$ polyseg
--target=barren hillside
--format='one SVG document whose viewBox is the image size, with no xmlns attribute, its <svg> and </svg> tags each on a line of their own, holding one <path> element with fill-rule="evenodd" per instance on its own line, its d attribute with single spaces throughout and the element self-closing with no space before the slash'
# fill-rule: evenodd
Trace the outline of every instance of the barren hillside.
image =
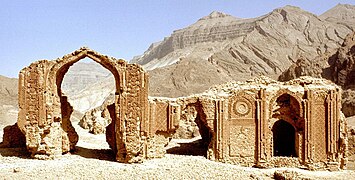
<svg viewBox="0 0 355 180">
<path fill-rule="evenodd" d="M 301 57 L 310 60 L 322 54 L 332 52 L 341 46 L 346 35 L 355 29 L 355 9 L 353 5 L 338 5 L 320 16 L 307 12 L 297 7 L 287 6 L 276 9 L 263 16 L 251 19 L 241 19 L 219 12 L 213 12 L 209 15 L 200 19 L 194 24 L 185 28 L 175 31 L 161 42 L 153 43 L 143 55 L 135 57 L 132 61 L 143 65 L 149 72 L 151 79 L 150 93 L 155 96 L 159 95 L 173 97 L 205 91 L 211 84 L 219 84 L 229 80 L 245 80 L 257 75 L 265 75 L 275 78 Z M 190 61 L 189 66 L 182 66 L 176 62 L 182 61 Z M 200 83 L 194 83 L 195 79 L 205 79 Z M 168 89 L 173 91 L 162 91 L 162 89 Z M 184 73 L 172 73 L 174 72 L 186 72 Z M 187 83 L 189 86 L 184 87 Z"/>
<path fill-rule="evenodd" d="M 18 101 L 18 80 L 15 78 L 9 78 L 0 75 L 0 129 L 2 129 L 4 125 L 8 125 L 13 124 L 17 121 L 17 115 L 18 109 L 17 105 Z"/>
<path fill-rule="evenodd" d="M 355 80 L 354 82 L 355 74 L 355 31 L 348 34 L 345 39 L 341 47 L 335 51 L 331 53 L 327 53 L 320 56 L 312 60 L 308 60 L 301 58 L 297 62 L 293 64 L 285 71 L 279 76 L 279 80 L 283 81 L 287 81 L 291 79 L 306 75 L 308 76 L 321 77 L 328 79 L 340 85 L 343 89 L 342 105 L 343 107 L 342 112 L 347 116 L 351 116 L 355 115 Z"/>
</svg>

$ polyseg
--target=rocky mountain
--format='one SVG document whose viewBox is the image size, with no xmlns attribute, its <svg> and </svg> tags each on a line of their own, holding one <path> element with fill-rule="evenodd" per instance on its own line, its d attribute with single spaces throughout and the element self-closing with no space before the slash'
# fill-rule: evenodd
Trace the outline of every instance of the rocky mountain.
<svg viewBox="0 0 355 180">
<path fill-rule="evenodd" d="M 79 61 L 81 62 L 76 63 L 72 66 L 70 68 L 66 75 L 64 77 L 62 84 L 62 89 L 69 97 L 77 94 L 77 92 L 81 91 L 86 88 L 99 81 L 101 81 L 106 78 L 110 76 L 112 76 L 110 72 L 109 71 L 98 64 L 94 62 L 85 62 Z"/>
<path fill-rule="evenodd" d="M 110 94 L 115 92 L 114 91 L 115 85 L 114 78 L 110 76 L 107 77 L 102 79 L 98 79 L 98 81 L 89 85 L 88 85 L 84 88 L 80 90 L 77 90 L 73 89 L 72 93 L 68 95 L 69 100 L 70 104 L 74 107 L 74 109 L 82 113 L 85 113 L 86 111 L 99 106 L 104 102 L 106 98 L 110 96 Z"/>
<path fill-rule="evenodd" d="M 355 74 L 355 30 L 346 36 L 341 47 L 332 53 L 327 53 L 320 56 L 312 60 L 308 60 L 300 59 L 295 63 L 291 65 L 288 69 L 279 76 L 279 80 L 283 81 L 287 81 L 294 78 L 305 75 L 310 76 L 318 77 L 322 77 L 331 80 L 339 85 L 344 89 L 343 94 L 342 104 L 343 108 L 343 113 L 347 116 L 351 116 L 355 115 Z"/>
<path fill-rule="evenodd" d="M 355 13 L 354 15 L 355 8 L 353 5 L 345 4 L 338 4 L 333 8 L 320 15 L 319 17 L 324 20 L 346 25 L 351 24 L 352 27 L 355 23 L 353 20 L 355 17 Z"/>
<path fill-rule="evenodd" d="M 18 99 L 18 79 L 14 78 L 10 78 L 3 76 L 0 75 L 0 127 L 2 130 L 2 125 L 6 125 L 13 124 L 17 121 L 18 105 L 17 107 Z"/>
<path fill-rule="evenodd" d="M 64 77 L 62 84 L 62 91 L 67 97 L 68 95 L 68 100 L 73 107 L 74 108 L 74 112 L 72 116 L 72 121 L 79 121 L 86 112 L 96 107 L 101 106 L 114 90 L 115 85 L 113 76 L 108 70 L 104 68 L 96 62 L 88 62 L 85 58 L 84 60 L 74 64 L 75 65 L 71 66 L 67 73 Z"/>
<path fill-rule="evenodd" d="M 67 96 L 69 101 L 78 115 L 81 115 L 86 112 L 86 111 L 101 105 L 106 98 L 114 89 L 114 82 L 112 74 L 108 70 L 104 68 L 96 62 L 88 62 L 86 58 L 84 60 L 74 64 L 68 71 L 64 77 L 62 84 L 62 92 Z"/>
<path fill-rule="evenodd" d="M 307 12 L 297 7 L 287 6 L 276 9 L 263 16 L 250 19 L 242 19 L 218 12 L 213 12 L 209 15 L 200 19 L 195 23 L 185 28 L 175 31 L 161 42 L 153 43 L 143 55 L 135 57 L 131 62 L 143 65 L 145 69 L 149 70 L 151 87 L 150 91 L 151 95 L 161 95 L 175 97 L 204 91 L 212 84 L 219 84 L 229 80 L 245 80 L 257 75 L 265 75 L 276 78 L 284 71 L 301 57 L 306 60 L 310 60 L 322 54 L 332 52 L 341 46 L 346 35 L 355 29 L 355 5 L 338 5 L 320 16 Z M 187 60 L 191 66 L 183 66 L 177 62 Z M 193 83 L 199 79 L 203 79 L 203 83 Z M 183 72 L 178 78 L 174 72 Z M 162 89 L 169 89 L 177 92 L 167 92 Z M 209 74 L 201 74 L 206 70 Z"/>
<path fill-rule="evenodd" d="M 4 105 L 8 105 L 17 106 L 18 92 L 18 79 L 14 78 L 10 78 L 3 76 L 0 75 L 0 104 Z"/>
</svg>

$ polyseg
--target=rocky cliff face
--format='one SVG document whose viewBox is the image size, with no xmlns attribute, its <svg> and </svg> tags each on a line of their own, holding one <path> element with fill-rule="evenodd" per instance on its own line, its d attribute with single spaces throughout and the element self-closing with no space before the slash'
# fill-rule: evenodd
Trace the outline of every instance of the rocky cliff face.
<svg viewBox="0 0 355 180">
<path fill-rule="evenodd" d="M 193 83 L 189 79 L 188 75 L 181 77 L 185 84 L 191 84 L 190 88 L 182 89 L 173 81 L 167 84 L 165 79 L 175 79 L 174 74 L 169 70 L 160 70 L 163 69 L 174 69 L 178 72 L 186 71 L 192 67 L 183 67 L 176 63 L 182 59 L 190 61 L 204 60 L 203 65 L 194 70 L 198 72 L 203 69 L 218 69 L 207 75 L 213 77 L 222 75 L 227 77 L 220 81 L 216 81 L 203 74 L 200 75 L 206 80 L 218 84 L 230 79 L 237 80 L 245 80 L 257 75 L 265 75 L 276 78 L 291 65 L 301 58 L 307 61 L 313 59 L 322 54 L 332 52 L 342 44 L 345 36 L 355 28 L 355 17 L 355 8 L 351 5 L 339 5 L 319 16 L 315 15 L 293 6 L 288 6 L 274 10 L 263 16 L 251 19 L 239 19 L 223 13 L 214 12 L 188 27 L 173 32 L 172 35 L 160 42 L 152 45 L 144 54 L 133 59 L 132 61 L 143 65 L 146 70 L 161 69 L 150 72 L 152 88 L 151 93 L 155 95 L 160 93 L 162 89 L 169 87 L 169 89 L 181 89 L 174 93 L 170 92 L 167 96 L 172 97 L 200 92 L 208 88 L 195 88 Z M 155 78 L 154 76 L 161 77 L 166 78 Z M 338 22 L 334 20 L 341 18 Z"/>
<path fill-rule="evenodd" d="M 334 65 L 332 65 L 331 70 L 332 68 L 333 81 L 340 85 L 346 89 L 355 89 L 355 80 L 354 82 L 355 76 L 355 31 L 354 31 L 347 36 L 341 48 L 337 51 L 335 56 L 337 57 L 335 60 Z"/>
<path fill-rule="evenodd" d="M 314 59 L 309 61 L 303 60 L 298 61 L 292 65 L 284 72 L 279 76 L 279 80 L 283 81 L 287 81 L 294 78 L 304 75 L 316 77 L 322 77 L 331 80 L 339 85 L 344 89 L 343 94 L 343 98 L 342 102 L 343 108 L 343 112 L 347 117 L 355 115 L 355 80 L 355 31 L 348 34 L 345 39 L 341 47 L 332 53 L 327 53 L 320 56 Z"/>
<path fill-rule="evenodd" d="M 329 69 L 332 75 L 328 78 L 332 80 L 344 88 L 342 104 L 343 106 L 343 111 L 346 116 L 355 116 L 355 30 L 346 37 L 342 46 L 334 55 L 330 57 L 328 61 L 332 64 Z"/>
<path fill-rule="evenodd" d="M 82 90 L 95 83 L 111 75 L 109 71 L 102 67 L 98 64 L 94 62 L 85 62 L 79 61 L 81 62 L 76 63 L 71 67 L 65 76 L 63 80 L 62 86 L 62 90 L 69 96 L 76 94 L 77 92 Z"/>
<path fill-rule="evenodd" d="M 158 43 L 153 43 L 143 55 L 135 57 L 132 62 L 144 65 L 147 70 L 172 64 L 178 61 L 180 58 L 190 54 L 194 57 L 204 56 L 206 58 L 215 51 L 220 49 L 219 42 L 236 38 L 249 32 L 252 31 L 254 22 L 241 20 L 232 16 L 219 12 L 212 12 L 211 14 L 198 20 L 197 22 L 190 26 L 179 30 L 175 30 L 171 36 Z M 197 44 L 208 43 L 213 42 L 218 44 L 210 44 L 204 47 L 203 46 L 190 48 Z M 198 53 L 202 51 L 205 52 L 209 52 L 208 54 Z M 195 56 L 196 52 L 200 56 Z"/>
<path fill-rule="evenodd" d="M 286 81 L 297 78 L 301 76 L 307 76 L 318 77 L 322 77 L 322 68 L 320 68 L 320 65 L 316 62 L 318 61 L 311 61 L 306 59 L 300 58 L 285 71 L 280 75 L 278 79 L 281 81 Z"/>
</svg>

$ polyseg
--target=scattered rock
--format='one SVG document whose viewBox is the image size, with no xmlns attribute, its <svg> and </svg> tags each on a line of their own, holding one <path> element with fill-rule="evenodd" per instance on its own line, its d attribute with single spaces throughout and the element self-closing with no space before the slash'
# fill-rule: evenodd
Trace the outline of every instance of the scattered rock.
<svg viewBox="0 0 355 180">
<path fill-rule="evenodd" d="M 19 167 L 15 167 L 13 170 L 14 173 L 16 173 L 20 172 L 20 168 Z"/>
<path fill-rule="evenodd" d="M 278 170 L 274 172 L 274 179 L 277 180 L 291 180 L 306 179 L 301 177 L 300 178 L 300 174 L 294 171 L 288 170 Z"/>
<path fill-rule="evenodd" d="M 97 134 L 103 134 L 106 132 L 106 128 L 112 121 L 107 106 L 112 104 L 114 100 L 114 95 L 112 94 L 108 97 L 107 97 L 103 104 L 98 107 L 97 107 L 86 112 L 84 115 L 80 120 L 79 124 L 82 128 L 87 129 L 88 129 L 90 133 Z"/>
</svg>

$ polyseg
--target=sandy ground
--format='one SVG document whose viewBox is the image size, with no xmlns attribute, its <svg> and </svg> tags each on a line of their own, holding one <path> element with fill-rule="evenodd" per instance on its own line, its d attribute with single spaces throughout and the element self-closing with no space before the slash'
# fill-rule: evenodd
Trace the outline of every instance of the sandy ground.
<svg viewBox="0 0 355 180">
<path fill-rule="evenodd" d="M 94 135 L 87 133 L 87 131 L 75 125 L 80 137 L 76 153 L 64 155 L 52 160 L 41 160 L 29 159 L 25 149 L 17 148 L 0 148 L 0 179 L 273 179 L 275 171 L 285 171 L 297 173 L 299 178 L 322 179 L 355 179 L 355 171 L 348 170 L 335 172 L 321 171 L 314 172 L 295 168 L 261 169 L 244 167 L 211 161 L 202 156 L 197 155 L 193 156 L 189 155 L 166 154 L 164 158 L 148 160 L 141 164 L 124 164 L 113 161 L 114 154 L 108 148 L 104 135 Z M 175 140 L 169 146 L 169 148 L 177 147 L 181 143 L 186 143 L 186 140 L 179 141 Z M 193 139 L 192 142 L 198 142 L 198 139 Z M 1 129 L 0 134 L 3 134 Z"/>
</svg>

